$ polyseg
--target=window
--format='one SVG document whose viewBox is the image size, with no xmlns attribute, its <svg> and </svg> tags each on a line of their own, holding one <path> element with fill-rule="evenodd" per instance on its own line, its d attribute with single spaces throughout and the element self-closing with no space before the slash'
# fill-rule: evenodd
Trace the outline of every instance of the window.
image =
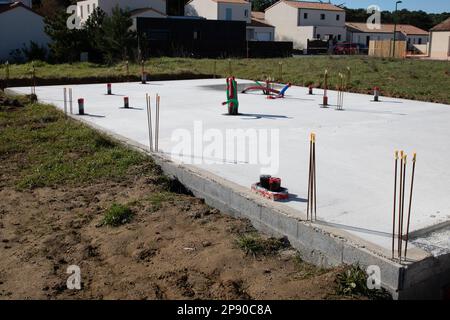
<svg viewBox="0 0 450 320">
<path fill-rule="evenodd" d="M 87 7 L 87 13 L 90 14 L 90 4 L 88 4 Z"/>
<path fill-rule="evenodd" d="M 226 8 L 226 15 L 225 20 L 232 20 L 232 9 L 230 8 Z"/>
<path fill-rule="evenodd" d="M 338 13 L 336 16 L 336 21 L 339 21 L 340 20 L 340 16 Z"/>
<path fill-rule="evenodd" d="M 325 14 L 321 14 L 320 17 L 321 20 L 325 20 Z"/>
<path fill-rule="evenodd" d="M 93 12 L 95 10 L 96 6 L 95 2 L 93 5 Z"/>
<path fill-rule="evenodd" d="M 418 44 L 421 45 L 422 43 L 422 38 L 418 38 Z"/>
<path fill-rule="evenodd" d="M 337 40 L 340 41 L 341 41 L 341 37 L 342 38 L 340 34 L 337 36 Z"/>
<path fill-rule="evenodd" d="M 304 19 L 308 19 L 308 13 L 304 13 L 304 16 L 303 14 Z"/>
<path fill-rule="evenodd" d="M 317 34 L 317 39 L 321 39 L 321 35 L 319 34 Z"/>
<path fill-rule="evenodd" d="M 82 19 L 83 17 L 83 6 L 80 6 L 80 15 Z"/>
<path fill-rule="evenodd" d="M 248 17 L 248 11 L 249 10 L 245 9 L 244 14 L 245 17 Z"/>
</svg>

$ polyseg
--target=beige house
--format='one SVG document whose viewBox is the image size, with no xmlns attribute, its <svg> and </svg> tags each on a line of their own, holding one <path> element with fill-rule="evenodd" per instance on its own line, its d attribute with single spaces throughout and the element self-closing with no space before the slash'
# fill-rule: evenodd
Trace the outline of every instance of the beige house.
<svg viewBox="0 0 450 320">
<path fill-rule="evenodd" d="M 299 1 L 288 1 L 282 0 L 277 2 L 265 10 L 265 20 L 275 27 L 275 39 L 281 41 L 292 41 L 294 45 L 294 49 L 303 49 L 307 47 L 307 40 L 320 39 L 324 40 L 333 39 L 337 41 L 345 41 L 346 37 L 345 16 L 345 10 L 330 3 Z"/>
<path fill-rule="evenodd" d="M 206 19 L 213 20 L 244 21 L 247 25 L 247 40 L 252 41 L 274 41 L 274 27 L 269 24 L 265 21 L 263 13 L 251 13 L 251 2 L 244 0 L 190 0 L 185 6 L 184 10 L 185 16 L 198 17 L 202 17 Z"/>
<path fill-rule="evenodd" d="M 440 24 L 436 26 L 431 29 L 430 38 L 430 57 L 435 59 L 439 59 L 450 60 L 450 17 Z"/>
<path fill-rule="evenodd" d="M 369 47 L 369 42 L 372 41 L 393 40 L 394 24 L 382 24 L 376 29 L 372 29 L 368 27 L 367 23 L 346 22 L 347 30 L 347 41 L 358 44 L 362 47 Z M 428 32 L 412 25 L 398 24 L 396 27 L 396 40 L 402 40 L 407 42 L 409 50 L 416 50 L 426 54 L 428 48 L 429 36 Z"/>
</svg>

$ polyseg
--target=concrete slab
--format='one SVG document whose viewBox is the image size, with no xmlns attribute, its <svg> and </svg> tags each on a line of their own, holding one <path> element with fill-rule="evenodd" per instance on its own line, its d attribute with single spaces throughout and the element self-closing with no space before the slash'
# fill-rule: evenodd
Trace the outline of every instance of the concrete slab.
<svg viewBox="0 0 450 320">
<path fill-rule="evenodd" d="M 269 100 L 259 93 L 239 94 L 241 115 L 225 116 L 226 108 L 220 104 L 225 98 L 225 79 L 209 79 L 203 80 L 150 82 L 146 85 L 135 83 L 113 83 L 113 96 L 106 96 L 106 84 L 72 85 L 75 110 L 77 98 L 84 98 L 87 115 L 75 117 L 104 130 L 119 135 L 140 146 L 149 146 L 144 94 L 151 93 L 153 105 L 156 92 L 161 96 L 160 158 L 173 160 L 166 168 L 214 205 L 232 214 L 246 216 L 263 229 L 286 235 L 301 248 L 314 248 L 308 255 L 329 265 L 358 262 L 379 263 L 390 276 L 383 282 L 393 290 L 399 290 L 403 284 L 404 267 L 390 261 L 392 224 L 394 150 L 405 150 L 410 157 L 413 151 L 418 153 L 411 225 L 413 237 L 408 250 L 408 264 L 432 258 L 447 257 L 450 249 L 450 232 L 448 227 L 450 220 L 450 174 L 448 170 L 450 126 L 450 107 L 446 105 L 382 97 L 379 103 L 371 102 L 372 96 L 345 93 L 344 111 L 318 107 L 322 100 L 322 90 L 315 90 L 315 95 L 307 95 L 307 88 L 291 87 L 284 99 Z M 242 129 L 244 133 L 257 135 L 257 143 L 274 138 L 265 163 L 259 153 L 255 164 L 248 154 L 241 159 L 230 153 L 207 152 L 213 137 L 226 137 L 227 130 Z M 305 219 L 308 173 L 308 136 L 311 131 L 317 134 L 317 178 L 318 222 L 312 226 L 301 221 Z M 283 179 L 283 184 L 293 195 L 288 202 L 272 204 L 255 196 L 246 194 L 262 172 L 275 174 Z M 36 87 L 39 100 L 63 108 L 63 86 Z M 180 150 L 180 137 L 190 137 L 190 147 Z M 131 109 L 122 109 L 124 96 L 129 96 Z M 329 90 L 329 102 L 334 105 L 338 93 Z M 234 142 L 224 138 L 223 149 L 231 148 Z M 29 93 L 29 88 L 11 88 L 16 93 Z M 254 145 L 244 144 L 235 148 L 251 150 Z M 241 87 L 254 82 L 237 79 Z M 450 266 L 440 263 L 439 270 L 448 270 Z M 410 167 L 407 178 L 407 187 L 409 195 Z M 180 169 L 177 164 L 192 169 Z M 415 279 L 410 270 L 409 279 Z"/>
</svg>

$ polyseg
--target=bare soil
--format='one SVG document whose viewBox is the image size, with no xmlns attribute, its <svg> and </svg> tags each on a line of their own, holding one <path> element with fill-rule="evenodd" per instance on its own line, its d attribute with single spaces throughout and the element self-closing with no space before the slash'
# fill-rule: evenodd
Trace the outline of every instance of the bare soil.
<svg viewBox="0 0 450 320">
<path fill-rule="evenodd" d="M 145 164 L 135 167 L 120 180 L 108 179 L 98 179 L 95 183 L 63 184 L 57 186 L 26 189 L 17 189 L 18 174 L 28 161 L 26 154 L 0 154 L 0 299 L 318 299 L 341 298 L 335 296 L 335 278 L 340 269 L 324 270 L 301 261 L 296 251 L 288 247 L 271 254 L 255 256 L 245 253 L 237 244 L 237 238 L 241 235 L 255 232 L 248 221 L 229 217 L 204 204 L 202 200 L 185 194 L 171 193 L 169 197 L 156 202 L 154 196 L 162 192 L 159 173 L 140 174 L 148 171 Z M 130 223 L 118 227 L 102 226 L 103 215 L 112 203 L 125 203 L 132 209 L 134 214 Z M 82 290 L 67 290 L 66 281 L 69 276 L 66 272 L 69 265 L 77 265 L 81 268 Z"/>
</svg>

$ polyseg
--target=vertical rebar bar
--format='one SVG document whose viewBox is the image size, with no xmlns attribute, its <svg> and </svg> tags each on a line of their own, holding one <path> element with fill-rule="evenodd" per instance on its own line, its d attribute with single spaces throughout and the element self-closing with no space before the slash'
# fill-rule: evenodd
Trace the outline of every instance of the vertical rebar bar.
<svg viewBox="0 0 450 320">
<path fill-rule="evenodd" d="M 403 170 L 404 152 L 400 150 L 400 165 L 399 186 L 399 197 L 398 206 L 399 210 L 398 211 L 398 219 L 399 217 L 398 223 L 397 242 L 397 246 L 398 256 L 400 256 L 401 240 L 401 231 L 402 217 L 401 215 L 402 209 L 401 205 L 402 201 L 401 202 L 402 196 L 403 174 Z"/>
<path fill-rule="evenodd" d="M 314 194 L 314 198 L 313 196 L 314 202 L 314 220 L 317 220 L 317 200 L 316 193 L 317 189 L 316 184 L 316 157 L 315 150 L 316 150 L 315 146 L 316 142 L 316 137 L 314 133 L 313 136 L 313 181 L 314 189 L 313 187 Z"/>
<path fill-rule="evenodd" d="M 312 196 L 311 197 L 312 190 L 311 185 L 312 175 L 311 177 L 312 171 L 312 132 L 310 135 L 309 143 L 310 141 L 309 150 L 309 171 L 308 184 L 308 192 L 307 201 L 308 199 L 307 206 L 307 220 L 309 220 L 309 217 L 310 207 Z"/>
<path fill-rule="evenodd" d="M 70 114 L 73 114 L 73 101 L 72 88 L 69 88 L 69 104 Z"/>
<path fill-rule="evenodd" d="M 64 115 L 67 116 L 67 89 L 65 86 L 63 89 L 64 108 Z"/>
<path fill-rule="evenodd" d="M 394 258 L 395 246 L 395 236 L 396 216 L 396 209 L 397 189 L 397 182 L 398 162 L 398 152 L 396 149 L 394 156 L 395 156 L 394 181 L 394 192 L 393 211 L 393 220 L 392 239 L 392 259 Z"/>
<path fill-rule="evenodd" d="M 156 98 L 156 116 L 155 135 L 155 148 L 156 152 L 159 152 L 159 137 L 160 119 L 160 97 L 157 93 Z"/>
<path fill-rule="evenodd" d="M 317 214 L 316 191 L 316 181 L 315 148 L 315 134 L 311 132 L 310 137 L 310 155 L 309 168 L 308 191 L 307 216 L 307 220 L 309 220 L 312 222 L 317 218 Z"/>
<path fill-rule="evenodd" d="M 402 200 L 401 209 L 401 221 L 399 237 L 400 241 L 399 254 L 399 258 L 401 262 L 401 260 L 403 243 L 403 237 L 404 217 L 404 200 L 405 196 L 406 176 L 406 172 L 407 156 L 406 154 L 402 157 L 404 157 L 403 164 L 403 169 L 402 188 Z"/>
<path fill-rule="evenodd" d="M 413 188 L 415 171 L 416 159 L 416 153 L 413 154 L 412 163 L 412 174 L 411 179 L 410 194 L 408 211 L 407 224 L 406 234 L 405 245 L 405 254 L 404 256 L 406 261 L 407 255 L 407 249 L 409 238 L 410 223 L 411 211 L 412 202 L 413 194 Z"/>
<path fill-rule="evenodd" d="M 146 98 L 147 114 L 148 133 L 149 135 L 149 146 L 150 152 L 153 152 L 153 131 L 152 124 L 151 105 L 151 96 L 150 98 L 148 94 L 146 94 Z"/>
</svg>

